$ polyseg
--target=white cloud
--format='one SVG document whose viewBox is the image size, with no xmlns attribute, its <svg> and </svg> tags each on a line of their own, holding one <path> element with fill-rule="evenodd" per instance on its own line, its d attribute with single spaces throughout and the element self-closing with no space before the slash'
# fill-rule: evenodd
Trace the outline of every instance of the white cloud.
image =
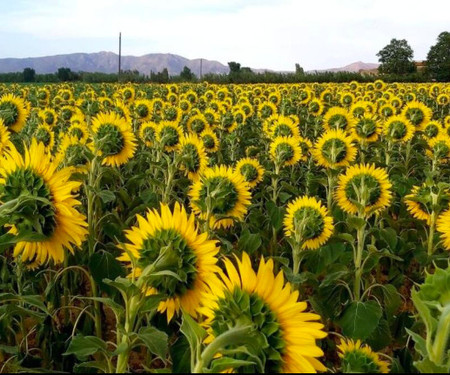
<svg viewBox="0 0 450 375">
<path fill-rule="evenodd" d="M 448 28 L 449 0 L 409 1 L 375 0 L 362 0 L 358 2 L 347 0 L 300 1 L 296 0 L 262 1 L 246 0 L 168 0 L 164 1 L 127 0 L 89 0 L 67 1 L 46 0 L 37 2 L 23 1 L 19 10 L 6 11 L 5 20 L 0 23 L 0 33 L 16 33 L 30 36 L 41 43 L 41 55 L 48 54 L 47 50 L 61 49 L 60 53 L 87 51 L 115 48 L 118 31 L 123 31 L 123 53 L 136 55 L 154 52 L 171 52 L 191 58 L 200 57 L 218 60 L 224 63 L 233 60 L 238 61 L 244 66 L 285 70 L 292 70 L 297 61 L 308 70 L 339 66 L 359 60 L 375 62 L 377 52 L 393 38 L 407 39 L 415 51 L 416 59 L 423 59 L 439 33 Z M 25 56 L 27 48 L 25 40 L 18 45 L 5 45 L 9 55 Z M 38 47 L 34 45 L 32 50 L 37 51 Z M 99 48 L 103 42 L 106 48 Z"/>
</svg>

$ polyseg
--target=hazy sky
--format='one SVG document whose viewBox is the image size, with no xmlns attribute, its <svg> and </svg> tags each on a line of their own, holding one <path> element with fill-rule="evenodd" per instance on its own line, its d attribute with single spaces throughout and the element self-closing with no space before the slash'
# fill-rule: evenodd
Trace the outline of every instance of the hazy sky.
<svg viewBox="0 0 450 375">
<path fill-rule="evenodd" d="M 38 0 L 0 0 L 0 57 L 30 57 L 80 52 L 117 51 L 118 32 L 122 32 L 122 55 L 143 55 L 149 53 L 173 53 L 189 58 L 205 58 L 222 62 L 237 61 L 243 66 L 281 70 L 294 70 L 294 64 L 298 62 L 305 70 L 339 67 L 356 61 L 377 62 L 376 53 L 393 38 L 407 39 L 414 50 L 416 60 L 425 59 L 430 46 L 434 44 L 439 33 L 443 31 L 450 31 L 450 0 L 270 0 Z"/>
</svg>

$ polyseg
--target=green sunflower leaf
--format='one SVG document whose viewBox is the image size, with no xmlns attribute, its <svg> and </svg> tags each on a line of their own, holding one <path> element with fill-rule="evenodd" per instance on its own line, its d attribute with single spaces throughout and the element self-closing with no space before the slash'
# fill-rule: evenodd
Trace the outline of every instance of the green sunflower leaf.
<svg viewBox="0 0 450 375">
<path fill-rule="evenodd" d="M 374 301 L 362 302 L 358 301 L 354 301 L 345 309 L 341 317 L 337 323 L 342 329 L 344 335 L 353 339 L 359 339 L 364 340 L 372 334 L 378 325 L 382 314 L 382 310 L 379 304 Z"/>
</svg>

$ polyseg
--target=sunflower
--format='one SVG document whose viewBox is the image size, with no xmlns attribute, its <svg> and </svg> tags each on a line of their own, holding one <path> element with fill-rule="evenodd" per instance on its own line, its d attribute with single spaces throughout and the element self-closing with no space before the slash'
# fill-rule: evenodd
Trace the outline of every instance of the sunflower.
<svg viewBox="0 0 450 375">
<path fill-rule="evenodd" d="M 235 168 L 236 172 L 240 174 L 245 180 L 248 184 L 250 188 L 254 187 L 263 180 L 264 173 L 264 169 L 261 165 L 258 160 L 250 158 L 244 158 L 239 160 Z"/>
<path fill-rule="evenodd" d="M 420 186 L 413 186 L 410 194 L 406 195 L 404 199 L 408 210 L 415 218 L 426 221 L 429 226 L 431 223 L 431 216 L 430 214 L 433 210 L 431 199 L 431 194 L 435 193 L 432 186 L 428 186 L 426 183 Z M 448 204 L 447 194 L 443 200 L 444 204 Z"/>
<path fill-rule="evenodd" d="M 179 148 L 181 139 L 182 139 L 183 135 L 181 127 L 177 123 L 164 121 L 159 124 L 159 125 L 156 137 L 157 141 L 161 144 L 165 151 L 169 152 L 177 150 Z"/>
<path fill-rule="evenodd" d="M 93 147 L 103 159 L 103 164 L 111 166 L 119 166 L 126 163 L 134 155 L 136 148 L 136 139 L 132 131 L 131 125 L 123 118 L 113 111 L 108 113 L 99 113 L 92 121 L 92 128 L 94 135 L 94 142 Z"/>
<path fill-rule="evenodd" d="M 384 119 L 386 119 L 395 115 L 396 113 L 396 109 L 391 104 L 387 103 L 380 106 L 378 110 L 379 115 Z"/>
<path fill-rule="evenodd" d="M 233 113 L 230 111 L 225 111 L 221 116 L 219 122 L 220 129 L 227 132 L 228 133 L 232 133 L 237 127 L 237 123 L 234 118 Z"/>
<path fill-rule="evenodd" d="M 139 99 L 141 100 L 136 100 L 134 103 L 134 114 L 136 119 L 144 122 L 149 120 L 151 118 L 152 114 L 152 104 L 150 100 L 144 99 Z"/>
<path fill-rule="evenodd" d="M 349 107 L 355 102 L 355 97 L 353 93 L 349 92 L 345 92 L 341 94 L 340 101 L 343 106 L 348 108 Z"/>
<path fill-rule="evenodd" d="M 251 196 L 250 189 L 247 183 L 241 175 L 233 171 L 231 167 L 222 165 L 206 169 L 198 181 L 194 182 L 189 193 L 190 201 L 193 211 L 203 219 L 207 220 L 209 215 L 210 223 L 214 228 L 227 228 L 233 226 L 234 220 L 243 221 L 251 200 Z"/>
<path fill-rule="evenodd" d="M 381 360 L 378 353 L 372 351 L 372 350 L 369 346 L 362 344 L 359 339 L 355 342 L 351 339 L 341 339 L 341 343 L 337 346 L 342 365 L 341 371 L 344 373 L 389 373 L 389 363 Z"/>
<path fill-rule="evenodd" d="M 431 120 L 432 114 L 432 110 L 424 104 L 415 100 L 411 100 L 413 101 L 408 102 L 406 106 L 403 108 L 402 113 L 415 127 L 418 130 L 423 130 L 423 127 Z"/>
<path fill-rule="evenodd" d="M 372 143 L 378 140 L 380 129 L 378 121 L 371 115 L 365 114 L 357 119 L 352 129 L 353 138 L 357 140 L 361 143 Z"/>
<path fill-rule="evenodd" d="M 79 188 L 80 182 L 70 181 L 71 169 L 65 168 L 57 171 L 58 164 L 51 161 L 51 155 L 45 151 L 44 145 L 33 139 L 30 147 L 26 148 L 23 156 L 13 147 L 3 157 L 0 163 L 0 200 L 4 205 L 21 197 L 34 197 L 24 200 L 11 216 L 8 224 L 12 226 L 12 234 L 29 233 L 33 235 L 33 239 L 18 242 L 14 248 L 14 256 L 31 267 L 45 264 L 48 260 L 52 260 L 56 263 L 63 263 L 65 256 L 64 249 L 68 249 L 73 255 L 75 247 L 80 247 L 87 233 L 86 217 L 78 212 L 75 207 L 81 204 L 71 192 Z"/>
<path fill-rule="evenodd" d="M 429 121 L 423 128 L 423 136 L 427 139 L 431 139 L 436 137 L 440 134 L 445 134 L 445 132 L 441 124 L 437 121 Z"/>
<path fill-rule="evenodd" d="M 339 129 L 331 130 L 324 133 L 316 142 L 312 151 L 313 156 L 319 165 L 328 168 L 335 168 L 347 166 L 355 160 L 357 152 L 356 148 L 352 143 L 352 138 L 347 135 L 343 130 Z"/>
<path fill-rule="evenodd" d="M 208 121 L 204 115 L 203 114 L 199 114 L 189 118 L 187 122 L 187 128 L 189 132 L 195 133 L 198 135 L 202 133 L 204 131 L 209 129 L 209 125 Z"/>
<path fill-rule="evenodd" d="M 344 211 L 350 214 L 355 214 L 359 213 L 366 217 L 370 216 L 374 213 L 378 213 L 390 205 L 392 198 L 391 188 L 392 186 L 389 180 L 387 172 L 383 169 L 375 167 L 375 165 L 370 165 L 360 164 L 347 168 L 345 174 L 339 176 L 338 181 L 338 187 L 335 193 L 335 198 L 340 208 Z"/>
<path fill-rule="evenodd" d="M 302 244 L 302 249 L 316 249 L 326 243 L 333 233 L 333 219 L 329 214 L 328 210 L 314 197 L 303 196 L 298 198 L 288 204 L 284 220 L 285 234 L 287 237 L 291 237 L 295 239 L 297 243 Z"/>
<path fill-rule="evenodd" d="M 213 153 L 218 151 L 219 150 L 220 142 L 217 136 L 213 130 L 211 129 L 205 129 L 200 135 L 201 138 L 203 142 L 205 149 L 207 153 Z"/>
<path fill-rule="evenodd" d="M 126 104 L 121 101 L 117 100 L 116 99 L 115 105 L 110 109 L 128 122 L 132 123 L 131 122 L 132 119 L 130 110 Z"/>
<path fill-rule="evenodd" d="M 427 150 L 427 155 L 432 158 L 436 158 L 438 160 L 442 160 L 450 158 L 450 137 L 445 134 L 440 134 L 433 138 L 426 140 L 430 150 Z"/>
<path fill-rule="evenodd" d="M 344 131 L 348 131 L 352 127 L 355 120 L 345 108 L 337 107 L 331 107 L 324 116 L 323 121 L 323 126 L 326 130 L 339 129 Z"/>
<path fill-rule="evenodd" d="M 219 120 L 219 116 L 218 115 L 215 111 L 210 108 L 208 108 L 202 113 L 206 120 L 210 128 L 216 126 Z"/>
<path fill-rule="evenodd" d="M 131 86 L 125 86 L 120 92 L 120 94 L 122 98 L 125 103 L 129 103 L 134 101 L 136 93 L 135 94 L 135 89 Z"/>
<path fill-rule="evenodd" d="M 200 233 L 195 223 L 195 216 L 187 214 L 185 208 L 176 203 L 172 212 L 166 204 L 161 204 L 160 214 L 155 210 L 149 210 L 145 218 L 137 214 L 137 225 L 124 232 L 128 241 L 124 246 L 123 253 L 118 259 L 126 263 L 131 270 L 130 277 L 139 277 L 146 267 L 153 264 L 156 270 L 167 274 L 152 278 L 149 282 L 148 294 L 161 294 L 167 296 L 166 300 L 161 301 L 158 307 L 159 312 L 166 313 L 168 323 L 182 309 L 193 316 L 197 316 L 202 294 L 210 292 L 210 288 L 216 289 L 220 284 L 216 274 L 219 270 L 216 256 L 218 252 L 217 241 L 209 240 L 206 233 Z M 177 274 L 177 279 L 168 273 Z"/>
<path fill-rule="evenodd" d="M 364 116 L 364 115 L 373 113 L 373 108 L 371 104 L 367 101 L 361 101 L 361 100 L 352 104 L 349 111 L 354 118 L 359 118 Z"/>
<path fill-rule="evenodd" d="M 51 108 L 47 107 L 39 111 L 38 116 L 42 123 L 51 127 L 53 127 L 56 123 L 58 119 L 58 116 L 56 112 L 53 108 Z"/>
<path fill-rule="evenodd" d="M 28 116 L 28 112 L 26 108 L 26 105 L 23 99 L 12 94 L 4 94 L 0 99 L 0 116 L 9 131 L 20 132 L 25 125 Z"/>
<path fill-rule="evenodd" d="M 260 103 L 258 106 L 258 116 L 262 118 L 263 119 L 265 119 L 273 115 L 276 115 L 278 112 L 277 106 L 274 103 L 265 101 L 265 102 Z"/>
<path fill-rule="evenodd" d="M 152 147 L 156 139 L 156 135 L 158 130 L 158 125 L 154 122 L 149 121 L 151 122 L 146 122 L 140 125 L 139 132 L 140 139 L 144 142 L 147 147 Z"/>
<path fill-rule="evenodd" d="M 436 227 L 437 231 L 441 233 L 442 241 L 443 239 L 443 244 L 447 250 L 450 250 L 450 210 L 447 210 L 439 215 L 439 216 L 436 223 Z"/>
<path fill-rule="evenodd" d="M 324 106 L 321 100 L 319 99 L 312 99 L 308 104 L 308 112 L 313 115 L 318 116 L 322 114 L 324 107 Z"/>
<path fill-rule="evenodd" d="M 302 155 L 302 151 L 297 138 L 291 137 L 277 137 L 270 143 L 270 153 L 273 160 L 283 166 L 289 166 L 294 165 L 301 159 Z"/>
<path fill-rule="evenodd" d="M 396 142 L 401 142 L 405 143 L 412 139 L 415 133 L 415 129 L 411 122 L 404 117 L 405 116 L 392 116 L 385 122 L 384 127 L 384 133 L 387 138 L 391 141 Z"/>
<path fill-rule="evenodd" d="M 84 116 L 80 115 L 75 115 L 71 118 L 70 125 L 67 131 L 67 135 L 73 136 L 77 137 L 80 141 L 85 142 L 86 142 L 89 136 L 89 131 L 86 123 L 84 119 Z"/>
<path fill-rule="evenodd" d="M 208 164 L 208 158 L 202 141 L 199 137 L 194 134 L 190 134 L 183 137 L 180 142 L 180 146 L 178 152 L 180 159 L 180 169 L 186 172 L 187 175 L 190 180 L 194 181 L 198 180 L 200 175 L 206 168 Z"/>
<path fill-rule="evenodd" d="M 163 108 L 162 113 L 162 117 L 163 121 L 179 122 L 181 120 L 183 113 L 183 111 L 179 108 L 175 106 L 166 104 Z"/>
<path fill-rule="evenodd" d="M 65 122 L 70 122 L 71 118 L 76 115 L 78 114 L 79 116 L 80 112 L 79 109 L 73 106 L 67 105 L 65 106 L 63 106 L 59 111 L 59 112 L 58 118 L 60 118 Z"/>
<path fill-rule="evenodd" d="M 51 125 L 44 124 L 40 124 L 36 129 L 34 133 L 33 138 L 37 140 L 38 143 L 41 142 L 44 144 L 46 152 L 51 152 L 53 149 L 55 144 L 55 140 L 54 133 L 50 126 Z"/>
<path fill-rule="evenodd" d="M 301 155 L 301 160 L 303 161 L 307 161 L 313 147 L 312 142 L 307 138 L 301 136 L 299 137 L 298 138 L 298 142 L 301 149 L 302 157 Z"/>
<path fill-rule="evenodd" d="M 89 151 L 88 148 L 84 142 L 79 140 L 77 137 L 67 135 L 63 137 L 59 146 L 59 150 L 54 159 L 58 166 L 68 167 L 72 168 L 74 173 L 87 173 L 89 160 L 88 155 Z"/>
<path fill-rule="evenodd" d="M 293 137 L 297 138 L 301 135 L 298 127 L 298 123 L 295 122 L 292 118 L 280 115 L 276 117 L 273 121 L 269 131 L 271 131 L 269 135 L 273 138 L 280 137 Z"/>
<path fill-rule="evenodd" d="M 248 336 L 254 345 L 247 345 L 247 355 L 241 349 L 240 354 L 233 354 L 233 350 L 236 344 L 230 343 L 227 356 L 236 356 L 238 360 L 248 361 L 236 372 L 253 373 L 308 373 L 327 370 L 317 358 L 323 356 L 323 352 L 317 345 L 316 340 L 326 337 L 322 324 L 317 322 L 321 316 L 306 311 L 308 303 L 298 301 L 299 291 L 293 291 L 292 286 L 284 280 L 283 271 L 274 276 L 274 265 L 272 259 L 266 261 L 261 257 L 257 273 L 253 270 L 249 256 L 243 252 L 241 261 L 236 257 L 237 268 L 228 258 L 224 260 L 225 272 L 220 272 L 220 276 L 223 282 L 221 288 L 214 289 L 212 294 L 204 295 L 203 307 L 199 310 L 205 317 L 204 325 L 208 334 L 204 342 L 209 344 L 221 335 L 237 327 L 248 327 Z M 217 360 L 222 356 L 218 352 L 212 361 Z"/>
<path fill-rule="evenodd" d="M 13 145 L 11 141 L 10 140 L 10 134 L 8 128 L 4 125 L 4 121 L 0 117 L 0 157 L 4 155 L 4 153 L 11 149 Z"/>
<path fill-rule="evenodd" d="M 437 97 L 436 101 L 439 105 L 444 106 L 448 104 L 449 104 L 450 100 L 450 96 L 447 94 L 441 94 Z"/>
</svg>

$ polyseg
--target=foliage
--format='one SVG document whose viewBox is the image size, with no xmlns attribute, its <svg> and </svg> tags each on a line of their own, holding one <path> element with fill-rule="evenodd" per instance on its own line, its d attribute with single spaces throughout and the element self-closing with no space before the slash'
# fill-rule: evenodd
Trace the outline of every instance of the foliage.
<svg viewBox="0 0 450 375">
<path fill-rule="evenodd" d="M 427 58 L 427 69 L 432 77 L 439 81 L 450 81 L 450 32 L 443 32 L 439 34 L 437 39 L 437 43 L 431 47 L 428 53 Z"/>
<path fill-rule="evenodd" d="M 413 50 L 405 39 L 400 40 L 393 38 L 390 43 L 377 53 L 377 55 L 381 64 L 379 68 L 380 73 L 401 75 L 414 72 L 415 70 L 415 66 L 413 60 Z"/>
</svg>

